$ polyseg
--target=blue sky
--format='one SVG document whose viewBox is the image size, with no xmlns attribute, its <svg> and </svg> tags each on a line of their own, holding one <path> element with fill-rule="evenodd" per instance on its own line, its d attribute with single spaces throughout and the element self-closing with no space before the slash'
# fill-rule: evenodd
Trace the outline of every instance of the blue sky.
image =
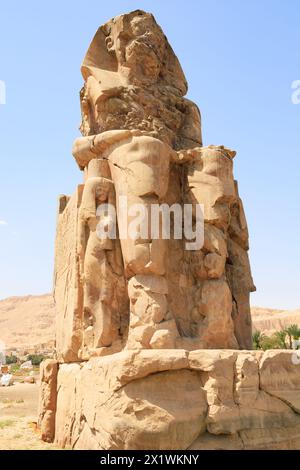
<svg viewBox="0 0 300 470">
<path fill-rule="evenodd" d="M 299 283 L 300 249 L 299 190 L 300 150 L 299 139 L 300 105 L 291 104 L 292 82 L 300 78 L 300 1 L 254 0 L 244 2 L 237 0 L 166 0 L 62 1 L 55 0 L 44 2 L 29 0 L 22 2 L 12 1 L 0 4 L 0 79 L 6 83 L 6 105 L 0 105 L 0 183 L 0 298 L 15 295 L 35 294 L 49 292 L 52 286 L 54 241 L 57 197 L 59 193 L 72 193 L 81 176 L 71 156 L 72 142 L 77 135 L 80 120 L 79 91 L 82 85 L 80 63 L 97 27 L 115 15 L 139 8 L 152 12 L 164 30 L 184 69 L 189 85 L 188 97 L 197 103 L 201 109 L 204 144 L 224 144 L 236 150 L 235 171 L 249 224 L 252 269 L 257 291 L 252 297 L 252 305 L 286 308 L 300 308 Z"/>
</svg>

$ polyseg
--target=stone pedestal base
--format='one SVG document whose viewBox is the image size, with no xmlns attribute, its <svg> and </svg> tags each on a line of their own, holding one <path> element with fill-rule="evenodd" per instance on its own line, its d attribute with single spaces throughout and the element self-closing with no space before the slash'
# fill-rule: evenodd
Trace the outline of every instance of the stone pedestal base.
<svg viewBox="0 0 300 470">
<path fill-rule="evenodd" d="M 124 351 L 110 356 L 94 358 L 87 362 L 59 364 L 46 362 L 47 374 L 41 374 L 42 381 L 48 379 L 48 386 L 41 386 L 40 413 L 45 415 L 47 402 L 43 394 L 53 394 L 49 387 L 57 387 L 55 429 L 43 430 L 44 435 L 55 436 L 56 445 L 63 447 L 70 446 L 75 449 L 156 449 L 296 449 L 300 447 L 300 366 L 294 351 L 269 351 L 265 352 L 220 350 L 200 350 L 189 352 L 182 350 L 141 350 L 137 351 Z M 49 368 L 52 364 L 54 376 L 57 370 L 57 380 L 49 380 Z M 49 419 L 49 426 L 54 427 L 54 421 Z"/>
</svg>

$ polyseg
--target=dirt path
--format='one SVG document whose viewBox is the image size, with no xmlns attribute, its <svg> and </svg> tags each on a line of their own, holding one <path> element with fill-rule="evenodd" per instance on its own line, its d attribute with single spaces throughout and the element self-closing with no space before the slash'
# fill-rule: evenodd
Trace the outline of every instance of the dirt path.
<svg viewBox="0 0 300 470">
<path fill-rule="evenodd" d="M 27 384 L 17 383 L 9 387 L 0 387 L 0 450 L 50 450 L 56 448 L 51 444 L 44 443 L 40 440 L 34 424 L 37 420 L 38 392 L 38 386 L 35 384 Z"/>
</svg>

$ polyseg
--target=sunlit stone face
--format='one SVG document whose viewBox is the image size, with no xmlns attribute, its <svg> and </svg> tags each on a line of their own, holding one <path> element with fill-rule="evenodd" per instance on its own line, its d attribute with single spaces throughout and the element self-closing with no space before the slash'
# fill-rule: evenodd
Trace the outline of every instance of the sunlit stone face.
<svg viewBox="0 0 300 470">
<path fill-rule="evenodd" d="M 119 64 L 121 68 L 127 68 L 129 78 L 138 80 L 144 82 L 153 83 L 157 81 L 162 67 L 166 46 L 166 39 L 162 31 L 155 22 L 151 15 L 137 15 L 130 20 L 129 28 L 125 30 L 120 30 L 118 23 L 112 27 L 110 34 L 107 40 L 108 49 L 114 50 Z"/>
<path fill-rule="evenodd" d="M 190 197 L 196 203 L 204 205 L 204 216 L 205 220 L 222 228 L 226 228 L 230 221 L 230 206 L 235 200 L 236 196 L 234 183 L 232 158 L 225 153 L 227 152 L 214 148 L 205 148 L 199 154 L 199 156 L 189 170 L 188 176 L 188 180 L 190 191 Z"/>
</svg>

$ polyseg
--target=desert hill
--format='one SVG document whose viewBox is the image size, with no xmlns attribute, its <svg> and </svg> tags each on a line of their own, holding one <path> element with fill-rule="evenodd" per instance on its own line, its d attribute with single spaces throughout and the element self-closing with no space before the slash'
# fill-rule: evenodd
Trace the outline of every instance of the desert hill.
<svg viewBox="0 0 300 470">
<path fill-rule="evenodd" d="M 33 348 L 45 345 L 53 346 L 55 325 L 55 306 L 53 298 L 50 294 L 36 296 L 12 297 L 0 301 L 0 340 L 6 344 L 7 349 Z M 294 323 L 300 325 L 300 310 L 289 311 L 255 307 L 251 308 L 254 330 L 259 330 L 268 335 L 274 334 L 273 333 Z"/>
<path fill-rule="evenodd" d="M 54 340 L 55 314 L 55 307 L 52 295 L 46 294 L 46 295 L 18 297 L 11 297 L 0 301 L 0 340 L 5 343 L 7 349 L 33 348 L 39 345 L 50 345 Z"/>
<path fill-rule="evenodd" d="M 300 328 L 300 310 L 280 310 L 256 307 L 252 307 L 251 311 L 254 330 L 258 330 L 264 333 L 269 336 L 275 332 L 285 328 L 293 324 L 297 324 Z"/>
</svg>

